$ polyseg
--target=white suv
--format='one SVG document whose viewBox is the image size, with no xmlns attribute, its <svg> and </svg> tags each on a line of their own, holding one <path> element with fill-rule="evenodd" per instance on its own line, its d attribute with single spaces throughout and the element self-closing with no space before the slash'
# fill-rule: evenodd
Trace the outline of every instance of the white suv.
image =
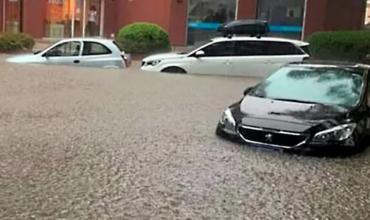
<svg viewBox="0 0 370 220">
<path fill-rule="evenodd" d="M 240 75 L 260 77 L 264 77 L 275 70 L 288 63 L 295 62 L 299 62 L 309 58 L 309 56 L 305 51 L 309 44 L 306 42 L 296 40 L 267 37 L 258 38 L 254 37 L 233 37 L 231 38 L 215 38 L 210 42 L 189 53 L 172 53 L 153 55 L 143 59 L 141 69 L 147 71 L 161 72 L 180 73 L 214 74 L 229 75 Z"/>
</svg>

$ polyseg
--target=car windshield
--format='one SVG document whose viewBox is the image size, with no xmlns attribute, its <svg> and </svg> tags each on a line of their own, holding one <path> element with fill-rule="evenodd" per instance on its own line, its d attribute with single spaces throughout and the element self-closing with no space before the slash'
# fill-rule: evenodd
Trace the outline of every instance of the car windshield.
<svg viewBox="0 0 370 220">
<path fill-rule="evenodd" d="M 287 67 L 284 67 L 273 74 L 253 90 L 252 94 L 253 96 L 264 97 L 270 99 L 292 101 L 306 103 L 316 103 L 330 105 L 337 105 L 345 107 L 354 107 L 359 103 L 363 88 L 363 73 L 360 69 L 348 68 L 301 66 L 291 66 Z"/>
</svg>

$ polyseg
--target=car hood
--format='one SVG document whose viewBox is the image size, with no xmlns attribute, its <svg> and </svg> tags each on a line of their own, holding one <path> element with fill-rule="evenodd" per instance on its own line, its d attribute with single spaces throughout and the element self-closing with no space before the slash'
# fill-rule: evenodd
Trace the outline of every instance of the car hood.
<svg viewBox="0 0 370 220">
<path fill-rule="evenodd" d="M 14 63 L 28 63 L 36 61 L 37 57 L 37 55 L 31 54 L 22 54 L 24 55 L 19 55 L 10 57 L 7 59 L 6 60 L 7 62 Z"/>
<path fill-rule="evenodd" d="M 245 96 L 241 102 L 239 110 L 236 114 L 236 118 L 238 122 L 244 125 L 249 126 L 296 132 L 304 132 L 310 129 L 314 129 L 323 130 L 338 125 L 345 117 L 349 112 L 349 110 L 345 108 L 319 104 L 311 104 L 274 100 L 250 96 Z"/>
<path fill-rule="evenodd" d="M 182 58 L 187 56 L 187 54 L 171 53 L 164 53 L 162 54 L 158 54 L 149 56 L 143 59 L 144 62 L 157 60 L 172 59 Z"/>
</svg>

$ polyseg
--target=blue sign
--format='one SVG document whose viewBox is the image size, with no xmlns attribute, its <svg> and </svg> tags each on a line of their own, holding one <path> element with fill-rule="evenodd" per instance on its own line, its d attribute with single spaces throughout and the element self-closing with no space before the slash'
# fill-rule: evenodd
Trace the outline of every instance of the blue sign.
<svg viewBox="0 0 370 220">
<path fill-rule="evenodd" d="M 188 24 L 188 28 L 190 29 L 199 30 L 203 30 L 214 31 L 218 29 L 222 24 L 221 23 L 211 22 L 189 22 Z M 269 26 L 270 32 L 283 33 L 301 33 L 303 28 L 301 27 L 303 26 L 297 26 L 279 25 L 271 25 Z"/>
</svg>

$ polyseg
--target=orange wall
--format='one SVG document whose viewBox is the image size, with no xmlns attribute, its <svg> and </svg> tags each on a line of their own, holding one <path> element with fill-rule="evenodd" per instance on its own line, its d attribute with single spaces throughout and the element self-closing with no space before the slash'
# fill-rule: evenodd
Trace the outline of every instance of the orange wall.
<svg viewBox="0 0 370 220">
<path fill-rule="evenodd" d="M 106 1 L 105 4 L 105 13 L 104 11 L 105 16 L 104 23 L 104 27 L 105 37 L 110 37 L 112 33 L 113 34 L 117 34 L 116 33 L 118 30 L 118 24 L 117 26 L 118 18 L 117 20 L 118 15 L 120 12 L 117 5 L 118 5 L 117 1 Z"/>
<path fill-rule="evenodd" d="M 362 28 L 364 24 L 365 16 L 366 1 L 360 0 L 320 0 L 322 1 L 307 0 L 306 19 L 305 27 L 304 32 L 304 37 L 306 38 L 315 32 L 322 31 L 353 30 L 358 30 Z"/>
<path fill-rule="evenodd" d="M 154 0 L 156 1 L 150 0 L 120 0 L 117 4 L 118 13 L 117 16 L 117 22 L 118 28 L 134 22 L 148 22 L 155 23 L 159 25 L 164 29 L 169 30 L 169 19 L 170 0 Z"/>
<path fill-rule="evenodd" d="M 257 0 L 239 0 L 238 10 L 237 15 L 238 15 L 238 19 L 255 19 L 257 15 Z"/>
<path fill-rule="evenodd" d="M 3 0 L 0 0 L 0 32 L 4 31 L 3 30 Z"/>
<path fill-rule="evenodd" d="M 44 37 L 44 30 L 46 14 L 46 1 L 41 0 L 35 1 L 36 0 L 29 1 L 31 0 L 24 0 L 23 3 L 23 32 L 27 33 L 33 36 L 33 37 L 40 38 Z"/>
<path fill-rule="evenodd" d="M 186 0 L 173 0 L 175 1 L 171 1 L 170 18 L 169 16 L 170 22 L 170 24 L 169 31 L 171 43 L 174 45 L 184 45 L 186 44 L 187 24 L 187 13 L 188 1 Z"/>
</svg>

